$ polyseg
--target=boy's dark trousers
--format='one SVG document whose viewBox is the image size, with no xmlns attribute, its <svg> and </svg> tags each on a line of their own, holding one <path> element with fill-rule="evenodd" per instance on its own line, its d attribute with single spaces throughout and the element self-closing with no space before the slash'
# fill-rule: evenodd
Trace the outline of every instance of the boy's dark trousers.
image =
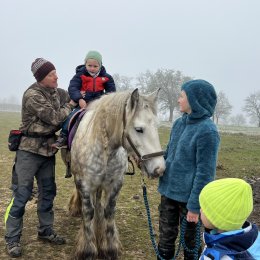
<svg viewBox="0 0 260 260">
<path fill-rule="evenodd" d="M 164 196 L 161 196 L 161 202 L 159 206 L 159 240 L 158 249 L 161 257 L 165 259 L 172 259 L 175 254 L 175 242 L 178 236 L 180 224 L 180 220 L 184 217 L 186 217 L 187 213 L 186 203 L 175 201 Z M 193 249 L 195 245 L 196 224 L 192 222 L 188 222 L 185 234 L 185 242 L 188 248 Z M 184 250 L 184 260 L 194 260 L 194 255 Z M 201 247 L 199 251 L 199 257 L 201 252 Z"/>
</svg>

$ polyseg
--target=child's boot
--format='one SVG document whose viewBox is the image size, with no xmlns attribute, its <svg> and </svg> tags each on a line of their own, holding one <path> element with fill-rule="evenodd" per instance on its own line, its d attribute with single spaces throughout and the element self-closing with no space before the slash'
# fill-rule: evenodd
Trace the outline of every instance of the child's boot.
<svg viewBox="0 0 260 260">
<path fill-rule="evenodd" d="M 67 139 L 68 139 L 66 135 L 64 133 L 60 133 L 59 137 L 58 138 L 55 143 L 54 143 L 51 145 L 53 149 L 54 148 L 58 149 L 67 148 Z"/>
</svg>

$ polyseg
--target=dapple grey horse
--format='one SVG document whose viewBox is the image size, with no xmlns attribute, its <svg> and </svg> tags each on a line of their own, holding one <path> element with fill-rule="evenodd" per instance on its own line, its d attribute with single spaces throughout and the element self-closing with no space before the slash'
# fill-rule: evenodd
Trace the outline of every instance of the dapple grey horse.
<svg viewBox="0 0 260 260">
<path fill-rule="evenodd" d="M 123 184 L 124 175 L 127 170 L 128 160 L 128 156 L 131 155 L 140 163 L 142 171 L 152 178 L 161 176 L 165 169 L 165 164 L 158 135 L 157 122 L 157 108 L 158 90 L 151 94 L 147 95 L 141 95 L 137 89 L 130 92 L 118 92 L 102 96 L 100 99 L 89 104 L 87 110 L 80 123 L 72 143 L 70 152 L 71 160 L 71 170 L 74 176 L 76 186 L 76 190 L 71 198 L 69 207 L 72 215 L 81 214 L 82 218 L 82 225 L 77 238 L 74 259 L 110 259 L 116 260 L 120 256 L 121 250 L 121 246 L 114 218 L 116 203 L 120 190 Z"/>
</svg>

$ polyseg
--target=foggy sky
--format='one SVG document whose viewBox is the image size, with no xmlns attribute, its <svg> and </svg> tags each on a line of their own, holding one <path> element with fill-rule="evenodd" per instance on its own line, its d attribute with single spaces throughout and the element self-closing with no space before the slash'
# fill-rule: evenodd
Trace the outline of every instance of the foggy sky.
<svg viewBox="0 0 260 260">
<path fill-rule="evenodd" d="M 90 50 L 99 50 L 103 57 L 103 64 L 111 75 L 118 73 L 123 76 L 135 77 L 139 74 L 148 70 L 155 72 L 158 68 L 180 70 L 184 75 L 207 80 L 213 84 L 217 90 L 225 93 L 233 107 L 233 114 L 242 113 L 241 109 L 245 98 L 250 94 L 260 89 L 259 79 L 260 57 L 260 15 L 260 0 L 197 0 L 183 1 L 169 0 L 165 1 L 145 0 L 101 0 L 97 1 L 77 0 L 72 1 L 64 0 L 47 0 L 43 1 L 33 0 L 2 0 L 0 11 L 0 66 L 1 74 L 0 81 L 1 99 L 14 96 L 20 101 L 23 93 L 34 81 L 30 68 L 32 61 L 39 56 L 49 60 L 55 64 L 59 78 L 59 86 L 66 89 L 77 65 L 82 64 L 86 54 Z"/>
</svg>

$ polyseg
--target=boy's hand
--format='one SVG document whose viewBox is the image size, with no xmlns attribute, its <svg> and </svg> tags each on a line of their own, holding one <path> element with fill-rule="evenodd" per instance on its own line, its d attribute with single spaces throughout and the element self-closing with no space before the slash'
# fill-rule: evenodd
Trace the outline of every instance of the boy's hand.
<svg viewBox="0 0 260 260">
<path fill-rule="evenodd" d="M 79 102 L 80 109 L 81 108 L 83 108 L 81 109 L 86 108 L 87 104 L 85 100 L 84 99 L 80 99 Z"/>
<path fill-rule="evenodd" d="M 81 94 L 83 98 L 85 97 L 86 93 L 86 91 L 80 91 Z"/>
<path fill-rule="evenodd" d="M 191 212 L 192 211 L 188 211 L 187 216 L 186 217 L 188 222 L 193 222 L 197 223 L 199 220 L 199 214 Z"/>
</svg>

